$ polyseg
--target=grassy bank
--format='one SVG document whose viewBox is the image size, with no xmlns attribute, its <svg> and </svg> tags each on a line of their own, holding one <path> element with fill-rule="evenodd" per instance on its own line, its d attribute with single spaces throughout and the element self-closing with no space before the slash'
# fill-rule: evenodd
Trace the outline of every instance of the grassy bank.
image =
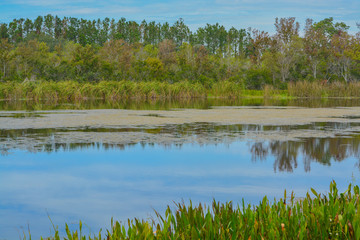
<svg viewBox="0 0 360 240">
<path fill-rule="evenodd" d="M 49 81 L 27 82 L 0 82 L 0 99 L 15 100 L 25 99 L 38 100 L 70 100 L 101 99 L 111 100 L 130 99 L 186 99 L 212 97 L 233 99 L 242 97 L 290 99 L 297 98 L 330 98 L 335 97 L 360 98 L 360 83 L 341 83 L 337 82 L 329 84 L 324 84 L 317 82 L 303 82 L 289 83 L 287 90 L 279 90 L 267 84 L 263 90 L 254 90 L 244 89 L 242 84 L 229 81 L 218 82 L 206 87 L 199 83 L 195 83 L 187 81 L 173 83 L 152 81 L 146 82 L 137 82 L 125 81 L 102 81 L 95 83 L 82 83 L 74 81 L 63 81 L 57 82 Z"/>
<path fill-rule="evenodd" d="M 339 97 L 360 98 L 360 82 L 354 82 L 346 83 L 342 82 L 326 83 L 326 84 L 319 82 L 314 82 L 300 81 L 302 82 L 290 83 L 288 85 L 288 95 L 290 96 L 297 97 L 316 98 Z"/>
<path fill-rule="evenodd" d="M 81 83 L 74 81 L 62 81 L 58 82 L 48 81 L 40 81 L 36 82 L 0 82 L 0 99 L 13 100 L 48 100 L 52 101 L 65 100 L 71 100 L 100 99 L 113 100 L 140 99 L 144 100 L 149 99 L 186 99 L 212 97 L 233 99 L 241 97 L 286 97 L 286 91 L 280 91 L 268 86 L 263 90 L 247 90 L 243 89 L 242 85 L 234 82 L 227 81 L 215 83 L 210 87 L 206 87 L 199 83 L 193 83 L 186 81 L 173 83 L 152 81 L 146 82 L 118 81 L 103 81 L 96 83 Z"/>
<path fill-rule="evenodd" d="M 200 204 L 194 207 L 191 203 L 187 206 L 182 203 L 177 204 L 175 211 L 168 207 L 164 215 L 157 213 L 159 224 L 138 219 L 128 220 L 127 226 L 123 225 L 118 222 L 111 222 L 111 229 L 91 236 L 83 236 L 81 221 L 79 231 L 70 232 L 69 227 L 65 226 L 67 234 L 66 239 L 183 239 L 360 239 L 360 218 L 359 187 L 350 185 L 344 193 L 339 193 L 335 182 L 331 182 L 329 194 L 319 194 L 312 188 L 311 193 L 307 193 L 305 198 L 296 199 L 292 193 L 289 197 L 285 192 L 283 198 L 271 203 L 266 197 L 256 206 L 242 204 L 234 207 L 231 202 L 222 204 L 214 201 L 211 207 Z M 55 236 L 49 239 L 60 239 L 59 232 L 55 229 Z"/>
<path fill-rule="evenodd" d="M 144 99 L 167 98 L 189 98 L 206 97 L 206 89 L 200 84 L 196 83 L 192 83 L 185 81 L 172 84 L 164 82 L 143 82 L 121 81 L 103 81 L 96 83 L 81 83 L 74 81 L 63 81 L 59 82 L 45 81 L 40 82 L 30 82 L 20 83 L 8 82 L 0 84 L 0 98 L 5 99 L 22 99 L 45 100 L 71 100 L 94 99 Z"/>
</svg>

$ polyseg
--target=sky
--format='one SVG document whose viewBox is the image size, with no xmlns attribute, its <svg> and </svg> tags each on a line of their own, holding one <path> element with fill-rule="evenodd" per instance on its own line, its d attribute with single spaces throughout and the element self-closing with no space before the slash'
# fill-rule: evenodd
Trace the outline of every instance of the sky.
<svg viewBox="0 0 360 240">
<path fill-rule="evenodd" d="M 302 28 L 304 27 L 306 18 L 311 18 L 318 21 L 328 17 L 333 17 L 335 21 L 344 22 L 350 26 L 350 32 L 353 33 L 357 32 L 356 22 L 360 22 L 360 0 L 245 0 L 0 0 L 0 22 L 8 23 L 15 18 L 28 18 L 33 19 L 40 15 L 54 14 L 53 15 L 91 19 L 103 18 L 108 17 L 118 19 L 124 17 L 128 20 L 133 20 L 139 22 L 143 20 L 150 21 L 174 23 L 177 19 L 182 18 L 192 31 L 209 23 L 212 24 L 218 23 L 225 26 L 228 30 L 232 26 L 238 28 L 246 28 L 250 27 L 255 28 L 273 33 L 275 31 L 274 22 L 276 17 L 295 17 L 300 23 Z"/>
</svg>

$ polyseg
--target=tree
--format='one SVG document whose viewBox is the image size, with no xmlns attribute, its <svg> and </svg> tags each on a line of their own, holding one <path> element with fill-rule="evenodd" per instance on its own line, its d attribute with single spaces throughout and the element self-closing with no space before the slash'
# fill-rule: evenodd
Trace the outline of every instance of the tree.
<svg viewBox="0 0 360 240">
<path fill-rule="evenodd" d="M 1 24 L 0 25 L 0 38 L 3 39 L 8 39 L 9 37 L 8 29 L 7 24 L 3 23 Z"/>
<path fill-rule="evenodd" d="M 0 40 L 0 63 L 2 67 L 2 74 L 1 78 L 2 80 L 6 78 L 7 76 L 7 70 L 9 62 L 10 61 L 12 57 L 11 52 L 11 50 L 13 47 L 14 46 L 7 41 L 9 40 L 4 38 Z"/>
<path fill-rule="evenodd" d="M 42 16 L 38 16 L 35 20 L 34 23 L 34 27 L 36 31 L 36 32 L 38 35 L 42 32 L 41 29 L 42 31 L 43 18 Z"/>
<path fill-rule="evenodd" d="M 331 42 L 332 49 L 331 50 L 334 57 L 335 62 L 334 60 L 335 72 L 336 70 L 338 76 L 343 78 L 348 83 L 351 79 L 350 71 L 351 59 L 351 39 L 349 35 L 345 32 L 340 32 L 342 33 L 333 35 Z"/>
<path fill-rule="evenodd" d="M 327 49 L 328 49 L 326 36 L 323 31 L 317 31 L 313 24 L 313 22 L 311 19 L 307 19 L 306 22 L 304 42 L 304 50 L 309 64 L 311 68 L 313 78 L 317 80 L 318 74 L 318 67 L 320 63 L 324 60 L 328 52 Z"/>
<path fill-rule="evenodd" d="M 314 23 L 314 27 L 316 31 L 321 31 L 326 35 L 328 40 L 330 41 L 335 34 L 341 34 L 341 32 L 346 32 L 349 28 L 349 26 L 348 26 L 343 22 L 334 23 L 332 17 L 328 18 L 326 18 L 316 23 Z"/>
<path fill-rule="evenodd" d="M 109 64 L 113 70 L 114 74 L 117 79 L 126 79 L 128 76 L 128 72 L 131 67 L 132 61 L 132 51 L 131 46 L 122 39 L 118 40 L 111 40 L 106 42 L 99 52 L 100 61 L 105 65 Z"/>
<path fill-rule="evenodd" d="M 161 25 L 161 31 L 160 29 L 161 39 L 163 40 L 167 39 L 170 40 L 174 40 L 172 35 L 170 26 L 168 22 L 165 22 L 165 23 Z"/>
<path fill-rule="evenodd" d="M 99 45 L 103 45 L 109 38 L 110 23 L 110 19 L 109 18 L 106 18 L 101 22 L 99 18 L 98 22 L 99 25 L 98 30 L 99 33 L 98 40 Z"/>
<path fill-rule="evenodd" d="M 76 43 L 78 42 L 78 34 L 79 24 L 80 24 L 78 19 L 74 18 L 70 18 L 68 19 L 69 23 L 67 29 L 66 35 L 67 39 Z"/>
<path fill-rule="evenodd" d="M 163 63 L 157 58 L 150 57 L 145 60 L 145 65 L 143 71 L 146 71 L 147 73 L 146 75 L 152 80 L 160 80 L 164 73 L 164 70 Z"/>
<path fill-rule="evenodd" d="M 75 75 L 79 80 L 95 81 L 99 80 L 98 74 L 99 66 L 99 59 L 97 55 L 96 54 L 95 49 L 91 46 L 90 45 L 82 46 L 78 44 L 78 45 L 75 46 L 75 51 L 72 52 L 72 56 L 70 64 L 71 64 L 74 69 Z"/>
<path fill-rule="evenodd" d="M 31 20 L 27 18 L 24 23 L 24 32 L 25 36 L 27 36 L 33 31 L 34 25 L 32 21 L 33 20 Z"/>
<path fill-rule="evenodd" d="M 287 18 L 279 18 L 281 19 L 276 18 L 275 20 L 276 36 L 277 40 L 285 44 L 287 44 L 291 42 L 294 36 L 298 36 L 299 32 L 300 24 L 297 22 L 295 22 L 295 18 L 294 17 L 291 17 Z"/>
<path fill-rule="evenodd" d="M 49 14 L 44 17 L 44 33 L 50 36 L 53 36 L 54 32 L 54 17 L 50 14 Z"/>
<path fill-rule="evenodd" d="M 128 21 L 126 24 L 126 38 L 125 40 L 129 43 L 136 43 L 140 42 L 141 37 L 141 33 L 140 28 L 138 23 L 134 21 Z"/>
<path fill-rule="evenodd" d="M 181 18 L 178 20 L 177 20 L 171 28 L 171 34 L 173 37 L 175 42 L 178 47 L 182 45 L 184 43 L 182 42 L 187 42 L 190 34 L 190 30 L 189 29 L 185 24 L 183 19 Z"/>
<path fill-rule="evenodd" d="M 284 82 L 289 78 L 290 70 L 294 65 L 302 47 L 301 45 L 301 41 L 298 34 L 300 26 L 298 22 L 295 22 L 295 18 L 292 17 L 288 18 L 279 18 L 281 19 L 276 18 L 275 21 L 276 33 L 273 39 L 273 49 L 274 47 L 276 52 L 275 57 L 277 64 L 279 64 L 280 74 L 282 82 Z"/>
<path fill-rule="evenodd" d="M 270 48 L 271 39 L 268 33 L 260 30 L 255 29 L 253 30 L 252 31 L 252 37 L 250 38 L 250 42 L 248 47 L 251 60 L 252 60 L 254 64 L 260 65 L 261 61 L 261 59 L 266 50 Z"/>
<path fill-rule="evenodd" d="M 63 28 L 62 30 L 63 24 L 63 23 L 61 19 L 57 16 L 55 16 L 54 23 L 54 36 L 56 39 L 60 39 L 62 36 Z"/>
<path fill-rule="evenodd" d="M 171 40 L 166 39 L 159 43 L 159 51 L 158 55 L 160 60 L 166 65 L 164 66 L 168 66 L 172 64 L 176 63 L 176 47 L 175 43 Z"/>
<path fill-rule="evenodd" d="M 36 39 L 34 40 L 29 40 L 27 43 L 23 42 L 18 45 L 15 51 L 15 58 L 17 70 L 18 75 L 23 78 L 37 75 L 41 75 L 44 67 L 47 63 L 47 57 L 46 55 L 49 49 L 44 42 L 39 43 Z"/>
</svg>

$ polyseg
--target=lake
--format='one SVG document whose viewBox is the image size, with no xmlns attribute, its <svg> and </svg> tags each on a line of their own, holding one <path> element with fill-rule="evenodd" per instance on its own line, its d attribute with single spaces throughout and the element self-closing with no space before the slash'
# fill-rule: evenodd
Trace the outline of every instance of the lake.
<svg viewBox="0 0 360 240">
<path fill-rule="evenodd" d="M 296 197 L 303 197 L 311 187 L 325 194 L 328 190 L 330 181 L 335 179 L 341 191 L 345 190 L 349 183 L 359 183 L 360 170 L 360 105 L 357 100 L 301 101 L 269 101 L 262 100 L 235 101 L 219 100 L 184 102 L 110 103 L 102 101 L 70 104 L 64 103 L 0 102 L 0 239 L 15 239 L 30 229 L 33 239 L 50 236 L 54 233 L 51 220 L 63 235 L 66 221 L 72 229 L 76 229 L 80 219 L 85 225 L 85 233 L 91 232 L 96 234 L 100 228 L 109 228 L 111 218 L 125 222 L 130 218 L 155 219 L 154 209 L 163 214 L 167 204 L 175 208 L 175 202 L 211 203 L 213 199 L 223 202 L 228 201 L 241 204 L 242 198 L 248 204 L 256 204 L 266 195 L 271 199 L 282 197 L 284 189 L 295 192 Z"/>
</svg>

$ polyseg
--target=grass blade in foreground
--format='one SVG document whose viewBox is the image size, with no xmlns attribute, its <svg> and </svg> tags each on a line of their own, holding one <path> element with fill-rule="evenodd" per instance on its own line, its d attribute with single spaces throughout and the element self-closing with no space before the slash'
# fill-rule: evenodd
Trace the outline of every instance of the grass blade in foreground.
<svg viewBox="0 0 360 240">
<path fill-rule="evenodd" d="M 194 207 L 191 202 L 187 207 L 184 203 L 177 204 L 174 212 L 169 206 L 163 216 L 156 212 L 160 223 L 156 225 L 150 222 L 137 219 L 129 220 L 126 228 L 117 221 L 111 224 L 112 228 L 107 230 L 105 239 L 360 239 L 360 218 L 359 187 L 350 185 L 344 193 L 339 193 L 335 182 L 330 183 L 330 190 L 328 194 L 320 194 L 311 188 L 314 197 L 308 193 L 305 198 L 296 200 L 293 193 L 288 197 L 284 192 L 284 198 L 271 204 L 266 196 L 258 205 L 254 206 L 242 204 L 234 207 L 231 201 L 223 204 L 214 201 L 211 207 L 200 204 Z M 81 238 L 76 232 L 70 233 L 67 227 L 68 234 L 66 239 L 102 239 L 101 234 Z"/>
</svg>

